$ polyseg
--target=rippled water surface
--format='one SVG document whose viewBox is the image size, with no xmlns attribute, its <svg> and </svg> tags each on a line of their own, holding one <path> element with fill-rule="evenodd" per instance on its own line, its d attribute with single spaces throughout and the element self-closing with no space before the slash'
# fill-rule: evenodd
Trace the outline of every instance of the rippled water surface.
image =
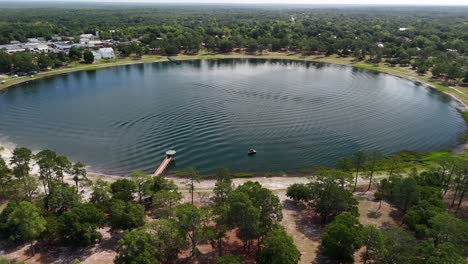
<svg viewBox="0 0 468 264">
<path fill-rule="evenodd" d="M 2 139 L 37 150 L 48 148 L 69 156 L 74 161 L 82 160 L 94 170 L 109 174 L 122 175 L 137 169 L 152 172 L 161 160 L 166 150 L 175 148 L 178 153 L 173 170 L 194 166 L 205 172 L 224 166 L 236 171 L 278 171 L 291 170 L 313 165 L 332 165 L 337 158 L 351 154 L 358 150 L 380 150 L 387 153 L 403 149 L 428 150 L 439 150 L 455 145 L 457 136 L 465 130 L 465 125 L 456 109 L 457 105 L 448 99 L 406 80 L 383 74 L 354 69 L 350 67 L 299 62 L 256 60 L 219 60 L 215 61 L 188 61 L 180 63 L 161 63 L 125 66 L 87 72 L 78 72 L 23 84 L 0 93 L 0 134 Z M 259 154 L 253 156 L 245 155 L 250 148 L 255 148 Z"/>
</svg>

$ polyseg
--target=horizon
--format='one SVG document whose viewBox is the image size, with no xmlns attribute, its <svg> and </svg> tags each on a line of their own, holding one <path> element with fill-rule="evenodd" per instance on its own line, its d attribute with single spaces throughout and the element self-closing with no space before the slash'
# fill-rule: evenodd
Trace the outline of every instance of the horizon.
<svg viewBox="0 0 468 264">
<path fill-rule="evenodd" d="M 393 6 L 391 7 L 400 6 L 468 6 L 468 2 L 465 0 L 450 0 L 446 1 L 434 0 L 383 0 L 377 3 L 373 0 L 363 0 L 359 1 L 353 0 L 296 0 L 285 2 L 281 0 L 197 0 L 137 0 L 133 1 L 127 0 L 47 0 L 19 0 L 15 1 L 7 0 L 0 0 L 0 3 L 11 3 L 20 4 L 33 3 L 37 4 L 44 3 L 71 4 L 132 4 L 139 5 L 144 4 L 185 5 L 241 5 L 286 6 L 298 5 L 303 6 Z"/>
</svg>

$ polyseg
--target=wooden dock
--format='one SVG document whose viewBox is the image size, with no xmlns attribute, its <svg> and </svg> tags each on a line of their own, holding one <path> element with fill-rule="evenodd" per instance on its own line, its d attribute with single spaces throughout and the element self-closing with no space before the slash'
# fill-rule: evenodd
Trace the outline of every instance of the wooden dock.
<svg viewBox="0 0 468 264">
<path fill-rule="evenodd" d="M 152 176 L 154 177 L 159 175 L 162 174 L 167 167 L 170 163 L 174 156 L 176 152 L 177 151 L 171 150 L 170 150 L 166 152 L 166 156 L 162 162 L 153 174 Z"/>
</svg>

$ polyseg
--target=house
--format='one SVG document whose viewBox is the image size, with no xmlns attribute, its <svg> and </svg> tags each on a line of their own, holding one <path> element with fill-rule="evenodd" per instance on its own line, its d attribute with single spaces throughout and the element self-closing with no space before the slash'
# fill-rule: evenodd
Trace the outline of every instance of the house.
<svg viewBox="0 0 468 264">
<path fill-rule="evenodd" d="M 114 48 L 101 48 L 100 47 L 99 52 L 101 55 L 103 59 L 111 59 L 115 58 L 115 53 L 113 49 Z"/>
<path fill-rule="evenodd" d="M 101 48 L 97 51 L 92 51 L 95 60 L 106 59 L 111 59 L 115 58 L 115 53 L 113 49 L 114 48 Z"/>
<path fill-rule="evenodd" d="M 81 39 L 95 40 L 95 36 L 92 34 L 82 34 L 78 37 Z"/>
<path fill-rule="evenodd" d="M 401 27 L 403 28 L 399 28 L 399 31 L 407 31 L 408 29 L 409 28 Z"/>
<path fill-rule="evenodd" d="M 101 60 L 102 58 L 102 57 L 99 51 L 92 51 L 93 57 L 94 55 L 94 60 Z"/>
</svg>

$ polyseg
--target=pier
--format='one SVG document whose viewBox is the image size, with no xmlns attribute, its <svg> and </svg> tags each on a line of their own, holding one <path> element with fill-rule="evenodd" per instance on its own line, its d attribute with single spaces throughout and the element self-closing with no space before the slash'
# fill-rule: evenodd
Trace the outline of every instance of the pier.
<svg viewBox="0 0 468 264">
<path fill-rule="evenodd" d="M 152 176 L 154 177 L 159 175 L 162 174 L 169 164 L 173 158 L 175 156 L 176 152 L 175 150 L 170 150 L 166 151 L 166 156 L 162 162 L 153 174 Z"/>
</svg>

